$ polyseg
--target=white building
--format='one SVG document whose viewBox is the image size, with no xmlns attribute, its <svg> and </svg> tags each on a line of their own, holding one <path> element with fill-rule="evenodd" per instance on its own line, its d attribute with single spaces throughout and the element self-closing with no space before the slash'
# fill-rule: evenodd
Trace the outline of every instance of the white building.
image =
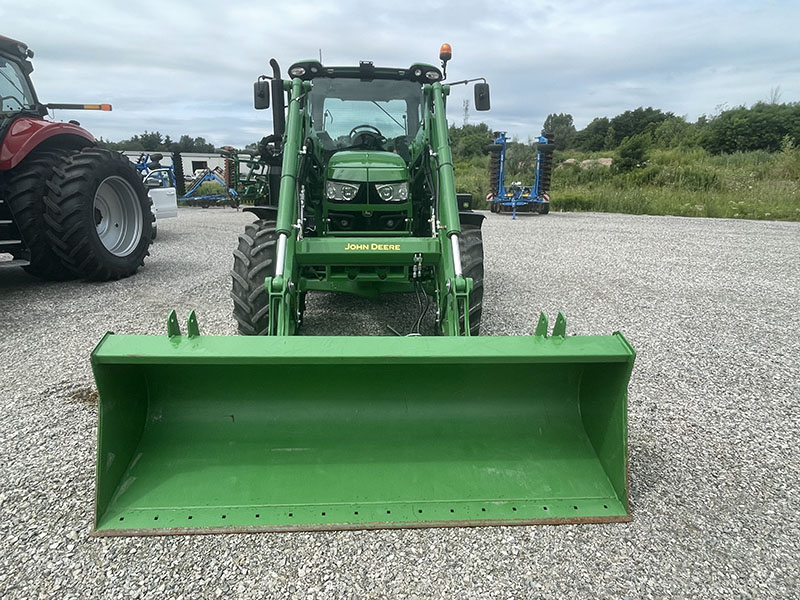
<svg viewBox="0 0 800 600">
<path fill-rule="evenodd" d="M 185 176 L 190 177 L 199 170 L 219 168 L 224 169 L 225 159 L 217 153 L 181 152 L 181 160 Z M 141 155 L 149 153 L 140 151 L 123 151 L 122 153 L 130 159 L 132 163 L 136 163 Z M 164 167 L 172 165 L 172 156 L 170 152 L 158 151 L 164 156 L 160 162 Z M 153 154 L 157 152 L 151 152 L 149 154 Z"/>
</svg>

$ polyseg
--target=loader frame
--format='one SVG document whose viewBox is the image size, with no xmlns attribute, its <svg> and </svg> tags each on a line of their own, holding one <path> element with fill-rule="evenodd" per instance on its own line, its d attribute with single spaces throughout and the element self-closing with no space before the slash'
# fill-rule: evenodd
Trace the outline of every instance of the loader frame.
<svg viewBox="0 0 800 600">
<path fill-rule="evenodd" d="M 450 87 L 439 82 L 423 85 L 423 121 L 420 142 L 423 148 L 420 167 L 432 173 L 437 192 L 432 202 L 430 235 L 396 237 L 384 232 L 353 232 L 352 236 L 326 235 L 307 237 L 302 235 L 304 227 L 302 181 L 299 175 L 301 161 L 309 149 L 303 145 L 307 115 L 304 99 L 312 87 L 311 81 L 296 78 L 283 84 L 289 100 L 283 149 L 282 173 L 276 215 L 277 247 L 275 275 L 266 279 L 265 284 L 269 297 L 269 335 L 295 335 L 302 318 L 304 294 L 309 291 L 340 291 L 370 296 L 386 292 L 413 292 L 418 282 L 435 299 L 438 333 L 451 336 L 470 335 L 469 296 L 474 282 L 463 276 L 459 246 L 461 229 L 452 156 L 448 139 L 445 103 Z M 311 277 L 303 267 L 317 267 Z M 357 204 L 348 209 L 359 209 Z M 375 206 L 362 206 L 373 210 Z"/>
</svg>

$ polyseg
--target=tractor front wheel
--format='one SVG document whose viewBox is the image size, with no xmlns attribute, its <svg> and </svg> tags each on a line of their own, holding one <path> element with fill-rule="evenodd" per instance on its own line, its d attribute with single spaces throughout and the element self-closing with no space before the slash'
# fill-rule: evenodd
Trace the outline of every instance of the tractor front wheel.
<svg viewBox="0 0 800 600">
<path fill-rule="evenodd" d="M 482 311 L 484 268 L 483 263 L 484 257 L 481 225 L 462 224 L 462 230 L 459 240 L 463 276 L 473 279 L 473 288 L 469 295 L 469 307 L 470 335 L 475 336 L 479 335 Z"/>
<path fill-rule="evenodd" d="M 146 190 L 134 167 L 123 154 L 91 146 L 77 153 L 62 157 L 53 168 L 54 174 L 48 185 L 48 192 L 45 201 L 45 219 L 52 248 L 66 266 L 77 275 L 90 280 L 103 281 L 120 279 L 134 274 L 142 264 L 149 253 L 154 217 Z"/>
<path fill-rule="evenodd" d="M 231 272 L 232 282 L 233 315 L 238 325 L 238 330 L 241 335 L 266 335 L 268 327 L 268 297 L 265 287 L 265 278 L 274 276 L 277 235 L 275 221 L 259 220 L 246 226 L 244 234 L 240 235 L 238 247 L 234 252 L 234 266 Z"/>
</svg>

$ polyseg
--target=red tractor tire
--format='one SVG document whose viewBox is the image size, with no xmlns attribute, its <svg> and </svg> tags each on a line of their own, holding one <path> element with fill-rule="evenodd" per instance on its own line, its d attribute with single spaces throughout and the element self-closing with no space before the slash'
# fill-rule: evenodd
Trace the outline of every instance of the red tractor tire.
<svg viewBox="0 0 800 600">
<path fill-rule="evenodd" d="M 28 273 L 46 280 L 62 281 L 77 277 L 63 262 L 53 250 L 48 236 L 44 216 L 44 200 L 47 190 L 47 183 L 53 175 L 54 165 L 63 157 L 71 152 L 67 150 L 34 151 L 8 173 L 6 181 L 6 200 L 14 217 L 14 221 L 28 249 L 30 265 L 23 267 Z"/>
<path fill-rule="evenodd" d="M 45 201 L 45 219 L 52 248 L 68 268 L 83 278 L 98 281 L 116 280 L 134 274 L 149 254 L 154 217 L 146 190 L 135 168 L 125 156 L 119 153 L 91 146 L 62 158 L 54 168 L 54 175 L 48 183 L 48 191 Z"/>
</svg>

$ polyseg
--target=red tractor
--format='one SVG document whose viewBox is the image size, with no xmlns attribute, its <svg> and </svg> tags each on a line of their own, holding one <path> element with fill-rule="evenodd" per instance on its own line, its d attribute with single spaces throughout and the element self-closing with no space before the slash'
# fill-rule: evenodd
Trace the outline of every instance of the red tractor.
<svg viewBox="0 0 800 600">
<path fill-rule="evenodd" d="M 133 165 L 121 154 L 98 147 L 95 138 L 74 120 L 67 123 L 45 120 L 49 109 L 80 109 L 111 110 L 110 105 L 41 104 L 30 81 L 33 52 L 23 43 L 0 35 L 0 267 L 16 265 L 39 277 L 52 280 L 79 278 L 102 281 L 122 278 L 134 274 L 149 253 L 154 218 L 147 192 Z"/>
</svg>

